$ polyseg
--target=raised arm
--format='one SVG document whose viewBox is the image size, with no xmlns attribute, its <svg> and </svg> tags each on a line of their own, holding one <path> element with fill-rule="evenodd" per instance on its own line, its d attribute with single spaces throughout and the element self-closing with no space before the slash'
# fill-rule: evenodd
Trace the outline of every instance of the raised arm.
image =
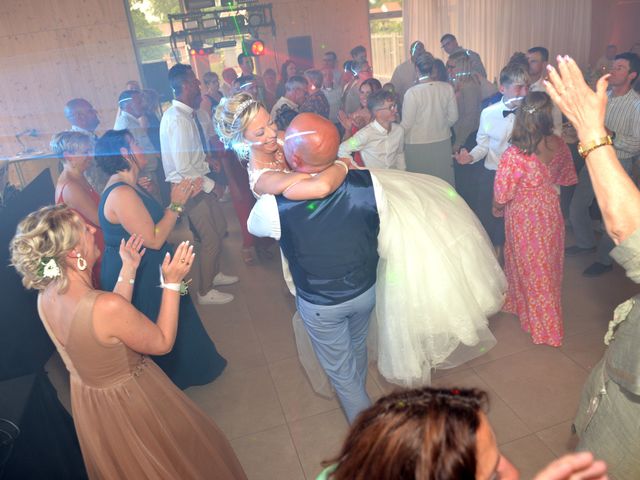
<svg viewBox="0 0 640 480">
<path fill-rule="evenodd" d="M 617 245 L 622 242 L 640 227 L 640 193 L 619 162 L 612 146 L 602 146 L 591 151 L 585 159 L 596 197 L 602 213 L 607 232 Z M 581 144 L 586 147 L 593 142 L 604 138 L 607 134 L 604 124 L 607 100 L 606 91 L 609 74 L 598 79 L 596 93 L 587 85 L 579 68 L 572 58 L 558 56 L 558 71 L 553 66 L 548 66 L 550 81 L 546 81 L 547 91 L 553 100 L 572 123 L 576 129 Z"/>
<path fill-rule="evenodd" d="M 119 295 L 105 294 L 97 298 L 94 310 L 94 329 L 98 340 L 106 344 L 114 344 L 120 341 L 132 349 L 142 354 L 161 355 L 168 353 L 172 348 L 175 340 L 177 329 L 180 299 L 179 284 L 189 270 L 194 259 L 193 246 L 189 246 L 184 242 L 178 246 L 172 260 L 168 253 L 163 262 L 162 269 L 166 287 L 164 289 L 156 324 L 138 310 L 128 301 Z"/>
<path fill-rule="evenodd" d="M 122 238 L 119 251 L 122 262 L 122 266 L 116 283 L 114 287 L 113 292 L 118 294 L 127 300 L 131 301 L 133 293 L 136 274 L 138 268 L 142 257 L 146 251 L 143 247 L 143 238 L 133 233 L 126 242 Z"/>
</svg>

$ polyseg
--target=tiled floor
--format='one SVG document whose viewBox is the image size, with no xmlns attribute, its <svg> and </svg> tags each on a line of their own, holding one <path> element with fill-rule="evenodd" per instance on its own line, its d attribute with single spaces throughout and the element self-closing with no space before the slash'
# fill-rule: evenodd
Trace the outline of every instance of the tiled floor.
<svg viewBox="0 0 640 480">
<path fill-rule="evenodd" d="M 337 453 L 348 426 L 336 400 L 328 400 L 314 394 L 298 361 L 291 325 L 294 303 L 284 284 L 278 259 L 250 267 L 241 263 L 238 226 L 229 204 L 225 208 L 232 232 L 227 241 L 225 272 L 240 275 L 241 283 L 224 289 L 237 295 L 232 303 L 222 306 L 199 307 L 204 325 L 230 364 L 222 376 L 210 385 L 188 389 L 186 393 L 213 418 L 228 436 L 251 480 L 283 480 L 314 479 L 321 469 L 321 462 Z M 491 403 L 489 416 L 502 450 L 521 471 L 521 478 L 526 479 L 555 457 L 570 449 L 576 440 L 569 431 L 585 377 L 604 352 L 603 337 L 615 306 L 634 294 L 639 289 L 626 278 L 620 267 L 598 279 L 586 279 L 579 274 L 593 260 L 592 256 L 566 259 L 564 284 L 565 342 L 561 349 L 533 345 L 527 334 L 521 331 L 516 317 L 506 314 L 498 314 L 489 322 L 499 344 L 484 356 L 455 369 L 433 374 L 436 385 L 475 386 L 488 390 Z M 377 398 L 392 387 L 371 366 L 368 386 L 371 396 Z M 58 387 L 62 400 L 68 404 L 68 393 L 60 363 L 54 358 L 50 363 L 52 379 Z"/>
</svg>

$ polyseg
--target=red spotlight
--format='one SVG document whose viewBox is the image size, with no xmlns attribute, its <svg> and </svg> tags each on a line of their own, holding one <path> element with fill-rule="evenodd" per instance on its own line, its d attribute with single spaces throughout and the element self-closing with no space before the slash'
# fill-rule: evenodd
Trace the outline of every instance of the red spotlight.
<svg viewBox="0 0 640 480">
<path fill-rule="evenodd" d="M 254 56 L 260 56 L 264 55 L 265 51 L 265 47 L 264 43 L 260 40 L 249 39 L 245 39 L 243 42 L 243 50 L 247 55 Z"/>
</svg>

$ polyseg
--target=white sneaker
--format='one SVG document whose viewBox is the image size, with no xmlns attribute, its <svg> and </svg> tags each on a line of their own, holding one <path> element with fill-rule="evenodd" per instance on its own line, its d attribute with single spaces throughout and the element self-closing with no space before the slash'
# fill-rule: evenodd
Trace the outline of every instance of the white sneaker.
<svg viewBox="0 0 640 480">
<path fill-rule="evenodd" d="M 197 300 L 200 305 L 211 305 L 215 304 L 219 305 L 224 304 L 231 302 L 234 298 L 232 294 L 221 292 L 215 289 L 211 289 L 207 294 L 203 295 L 197 294 Z"/>
<path fill-rule="evenodd" d="M 235 284 L 239 281 L 239 277 L 230 275 L 226 275 L 220 272 L 214 277 L 213 281 L 212 286 L 216 287 L 217 286 L 223 286 Z"/>
</svg>

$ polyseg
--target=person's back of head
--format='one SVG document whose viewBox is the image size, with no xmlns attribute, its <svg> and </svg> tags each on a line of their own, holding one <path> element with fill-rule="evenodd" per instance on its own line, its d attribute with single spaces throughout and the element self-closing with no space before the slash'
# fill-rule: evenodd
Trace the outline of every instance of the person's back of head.
<svg viewBox="0 0 640 480">
<path fill-rule="evenodd" d="M 425 47 L 422 41 L 417 40 L 411 43 L 409 51 L 411 61 L 415 61 L 413 60 L 420 54 L 426 51 Z"/>
<path fill-rule="evenodd" d="M 121 110 L 125 111 L 130 114 L 137 118 L 142 115 L 143 111 L 141 92 L 140 90 L 124 90 L 119 96 L 118 101 L 118 105 Z"/>
<path fill-rule="evenodd" d="M 312 69 L 305 71 L 305 78 L 308 80 L 314 91 L 320 90 L 322 87 L 323 79 L 323 75 L 321 71 L 316 69 Z"/>
<path fill-rule="evenodd" d="M 291 77 L 287 81 L 285 85 L 285 89 L 286 93 L 290 93 L 294 91 L 299 88 L 308 88 L 308 80 L 304 76 L 296 75 Z"/>
<path fill-rule="evenodd" d="M 487 394 L 477 389 L 463 390 L 449 390 L 426 387 L 418 389 L 396 392 L 382 398 L 358 416 L 352 426 L 339 455 L 332 463 L 337 463 L 336 468 L 329 478 L 333 480 L 371 479 L 388 480 L 448 480 L 475 479 L 478 465 L 477 434 L 483 420 L 483 412 L 487 406 Z"/>
<path fill-rule="evenodd" d="M 416 56 L 415 63 L 417 69 L 422 76 L 427 75 L 431 75 L 434 63 L 434 57 L 428 52 L 424 52 Z"/>
<path fill-rule="evenodd" d="M 51 151 L 56 155 L 63 158 L 65 154 L 75 154 L 79 152 L 84 148 L 89 148 L 93 149 L 94 145 L 93 138 L 84 132 L 74 131 L 63 131 L 53 135 L 50 144 Z"/>
<path fill-rule="evenodd" d="M 527 55 L 523 52 L 516 51 L 512 55 L 506 65 L 513 65 L 520 66 L 523 68 L 528 70 L 529 66 L 529 61 L 528 63 Z"/>
<path fill-rule="evenodd" d="M 130 153 L 130 144 L 133 138 L 131 134 L 127 129 L 122 130 L 110 130 L 97 140 L 95 147 L 95 157 L 97 166 L 108 175 L 113 175 L 120 171 L 127 171 L 132 167 L 122 154 L 122 148 Z"/>
<path fill-rule="evenodd" d="M 231 85 L 233 82 L 238 76 L 235 70 L 234 69 L 229 67 L 223 70 L 222 75 L 223 79 L 227 84 Z"/>
<path fill-rule="evenodd" d="M 337 129 L 329 120 L 319 115 L 311 113 L 301 113 L 292 120 L 285 133 L 285 141 L 284 148 L 287 161 L 293 169 L 298 169 L 302 166 L 312 170 L 320 170 L 329 165 L 336 160 L 340 139 Z"/>
<path fill-rule="evenodd" d="M 553 134 L 554 125 L 552 115 L 552 110 L 553 104 L 548 94 L 540 91 L 529 92 L 519 107 L 517 111 L 511 136 L 510 143 L 518 148 L 527 154 L 534 154 L 539 144 L 544 138 Z"/>
<path fill-rule="evenodd" d="M 358 61 L 362 61 L 360 60 L 366 59 L 366 49 L 363 45 L 359 45 L 355 47 L 350 51 L 350 54 L 353 60 Z"/>
<path fill-rule="evenodd" d="M 169 70 L 168 74 L 168 78 L 169 84 L 175 97 L 179 97 L 182 93 L 183 87 L 184 84 L 193 72 L 191 65 L 181 64 L 176 64 Z"/>
</svg>

